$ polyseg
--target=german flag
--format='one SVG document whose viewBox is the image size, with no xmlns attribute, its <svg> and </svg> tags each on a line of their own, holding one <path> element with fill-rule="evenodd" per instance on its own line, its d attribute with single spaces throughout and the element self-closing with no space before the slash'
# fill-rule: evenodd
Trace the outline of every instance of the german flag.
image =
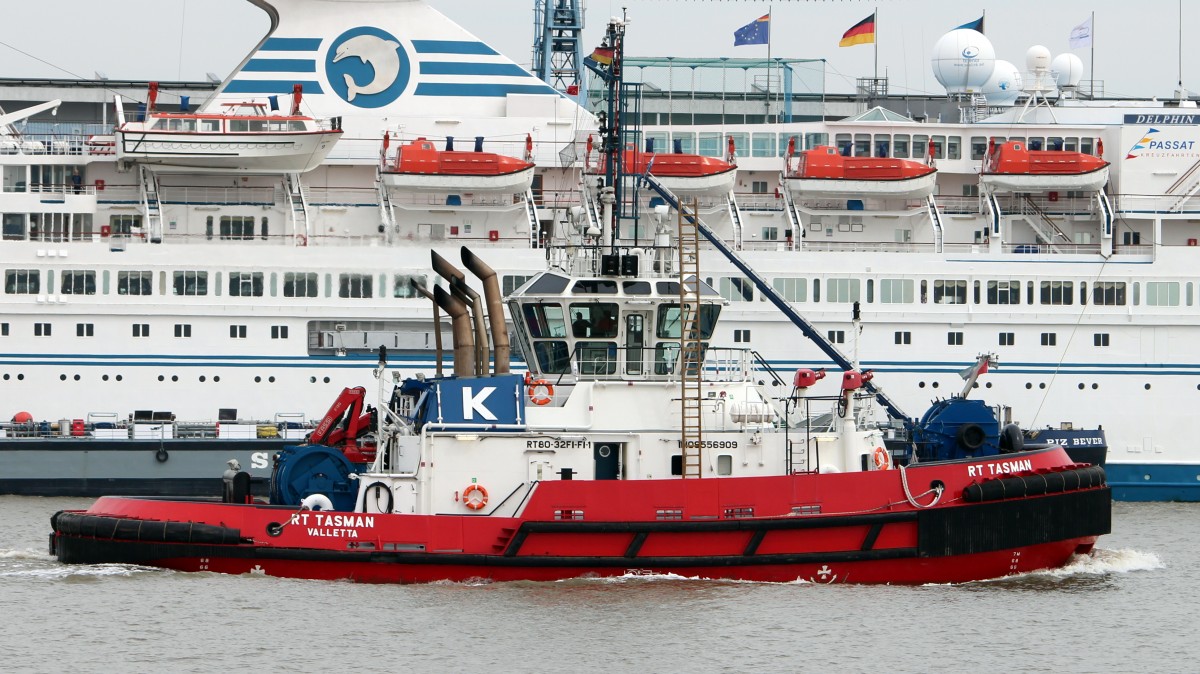
<svg viewBox="0 0 1200 674">
<path fill-rule="evenodd" d="M 597 47 L 594 51 L 588 58 L 602 65 L 611 65 L 615 55 L 615 49 L 604 47 Z"/>
<path fill-rule="evenodd" d="M 844 33 L 839 43 L 839 47 L 847 47 L 862 44 L 870 44 L 875 42 L 875 13 L 859 22 Z"/>
</svg>

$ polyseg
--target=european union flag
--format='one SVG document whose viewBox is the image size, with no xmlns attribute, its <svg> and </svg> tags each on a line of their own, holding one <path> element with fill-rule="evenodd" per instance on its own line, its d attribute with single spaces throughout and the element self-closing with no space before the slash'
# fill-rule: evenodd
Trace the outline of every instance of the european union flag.
<svg viewBox="0 0 1200 674">
<path fill-rule="evenodd" d="M 760 17 L 754 21 L 736 30 L 734 34 L 734 46 L 761 44 L 769 44 L 770 16 L 769 14 Z"/>
</svg>

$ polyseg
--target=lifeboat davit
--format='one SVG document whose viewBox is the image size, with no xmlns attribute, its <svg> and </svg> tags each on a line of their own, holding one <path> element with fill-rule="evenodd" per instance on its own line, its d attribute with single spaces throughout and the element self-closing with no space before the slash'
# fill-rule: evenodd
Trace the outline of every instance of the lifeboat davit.
<svg viewBox="0 0 1200 674">
<path fill-rule="evenodd" d="M 937 169 L 919 161 L 881 157 L 850 157 L 841 155 L 835 147 L 818 146 L 798 153 L 796 167 L 788 171 L 785 177 L 786 187 L 796 196 L 850 198 L 861 197 L 925 198 L 934 192 Z"/>
<path fill-rule="evenodd" d="M 433 142 L 423 137 L 401 145 L 392 157 L 387 154 L 388 141 L 385 136 L 384 162 L 381 167 L 380 176 L 385 185 L 406 191 L 451 193 L 464 192 L 488 192 L 523 193 L 529 189 L 533 181 L 535 164 L 530 159 L 532 139 L 526 138 L 526 158 L 522 159 L 490 152 L 443 150 L 437 148 Z"/>
<path fill-rule="evenodd" d="M 1024 141 L 1013 140 L 997 144 L 990 143 L 980 176 L 982 182 L 993 191 L 1032 192 L 1069 190 L 1082 191 L 1098 191 L 1108 182 L 1109 163 L 1099 157 L 1079 152 L 1051 150 L 1031 150 Z"/>
<path fill-rule="evenodd" d="M 206 173 L 300 173 L 310 171 L 321 164 L 343 134 L 339 119 L 319 120 L 300 114 L 301 89 L 299 84 L 294 88 L 290 115 L 269 113 L 267 102 L 253 101 L 224 104 L 228 112 L 216 113 L 162 112 L 155 109 L 158 90 L 157 83 L 150 83 L 146 119 L 138 121 L 119 120 L 115 132 L 117 158 L 153 166 L 155 172 Z"/>
<path fill-rule="evenodd" d="M 679 196 L 726 195 L 734 188 L 737 167 L 734 156 L 732 138 L 726 158 L 713 157 L 678 152 L 658 153 L 630 148 L 624 150 L 622 156 L 623 171 L 627 174 L 643 174 L 648 171 L 665 187 Z M 605 168 L 602 162 L 590 167 L 588 172 L 594 175 L 603 174 Z M 590 158 L 592 140 L 588 139 L 588 153 Z"/>
</svg>

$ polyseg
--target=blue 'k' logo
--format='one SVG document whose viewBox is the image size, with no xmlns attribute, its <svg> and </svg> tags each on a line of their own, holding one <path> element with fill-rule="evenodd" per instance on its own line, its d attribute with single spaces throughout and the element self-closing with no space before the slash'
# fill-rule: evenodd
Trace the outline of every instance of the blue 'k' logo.
<svg viewBox="0 0 1200 674">
<path fill-rule="evenodd" d="M 347 30 L 332 42 L 325 60 L 326 75 L 331 87 L 340 97 L 353 105 L 363 108 L 377 108 L 385 106 L 397 99 L 404 91 L 410 78 L 410 65 L 409 58 L 397 39 L 385 31 L 373 27 L 363 26 Z"/>
</svg>

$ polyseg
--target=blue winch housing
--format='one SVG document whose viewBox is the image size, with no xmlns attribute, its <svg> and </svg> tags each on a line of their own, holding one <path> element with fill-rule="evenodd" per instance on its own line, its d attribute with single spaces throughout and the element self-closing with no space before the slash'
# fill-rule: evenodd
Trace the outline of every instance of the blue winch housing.
<svg viewBox="0 0 1200 674">
<path fill-rule="evenodd" d="M 980 400 L 952 398 L 935 402 L 926 412 L 912 431 L 912 438 L 917 458 L 921 460 L 944 460 L 987 456 L 1018 451 L 1023 448 L 1022 432 L 1014 423 L 1001 427 L 993 410 Z"/>
<path fill-rule="evenodd" d="M 270 489 L 270 503 L 276 505 L 299 506 L 304 498 L 314 494 L 321 494 L 328 497 L 337 511 L 353 511 L 357 497 L 357 484 L 349 477 L 366 469 L 364 465 L 352 463 L 340 450 L 322 445 L 285 446 L 276 454 Z"/>
</svg>

